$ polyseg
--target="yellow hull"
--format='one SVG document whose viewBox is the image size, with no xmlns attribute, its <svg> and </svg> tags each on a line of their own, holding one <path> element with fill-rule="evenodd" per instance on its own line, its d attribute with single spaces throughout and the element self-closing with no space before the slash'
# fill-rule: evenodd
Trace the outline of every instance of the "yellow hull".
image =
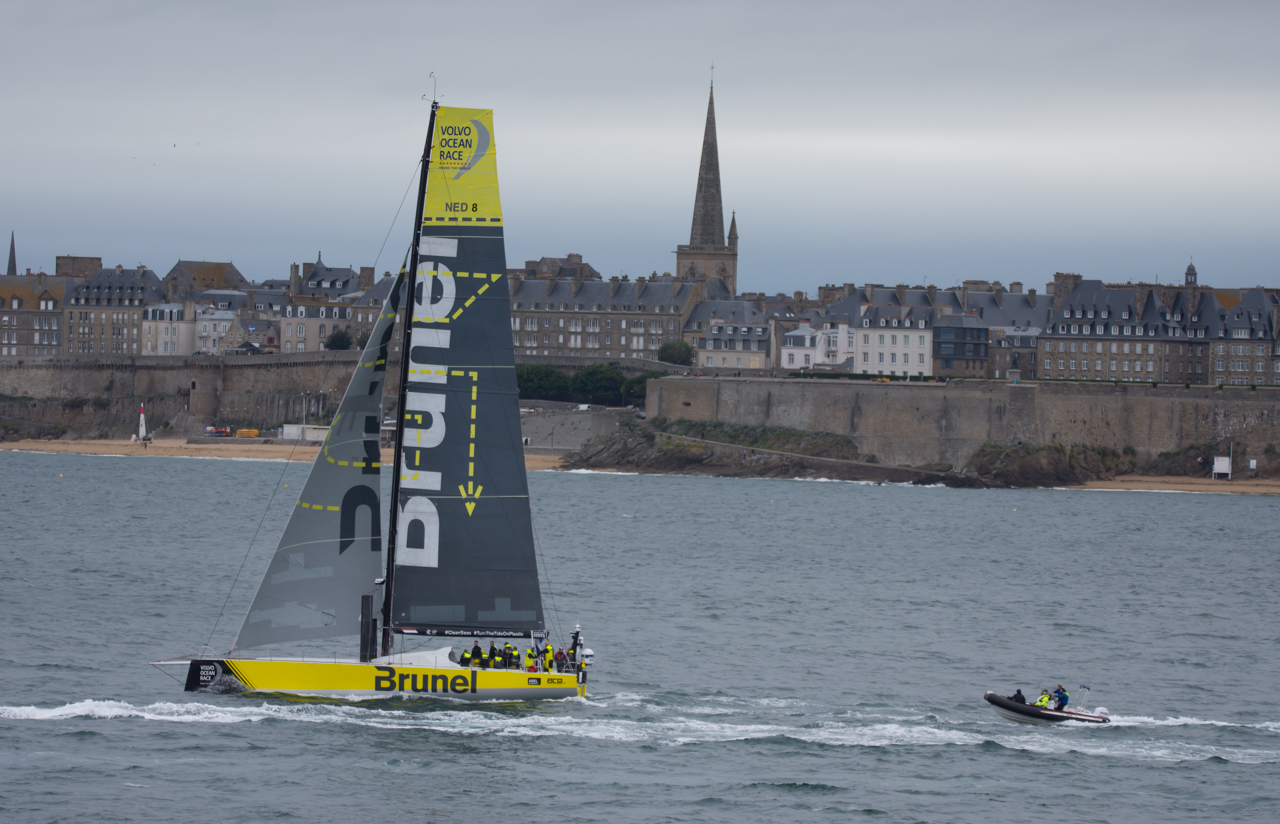
<svg viewBox="0 0 1280 824">
<path fill-rule="evenodd" d="M 532 700 L 585 697 L 586 683 L 575 674 L 458 668 L 443 668 L 381 663 L 243 659 L 200 659 L 191 661 L 185 689 L 192 692 L 231 693 L 273 693 L 367 699 L 395 697 L 416 698 L 445 697 L 462 700 Z"/>
</svg>

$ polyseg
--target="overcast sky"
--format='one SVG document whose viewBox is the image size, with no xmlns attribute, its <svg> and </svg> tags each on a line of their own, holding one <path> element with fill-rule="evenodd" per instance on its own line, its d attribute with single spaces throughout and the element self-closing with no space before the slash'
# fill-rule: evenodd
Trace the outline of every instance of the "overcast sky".
<svg viewBox="0 0 1280 824">
<path fill-rule="evenodd" d="M 164 275 L 177 259 L 231 260 L 250 279 L 287 276 L 289 263 L 314 260 L 318 250 L 329 265 L 397 267 L 411 236 L 412 195 L 378 256 L 421 150 L 435 71 L 442 104 L 494 109 L 509 263 L 577 251 L 606 276 L 672 270 L 676 243 L 687 244 L 712 60 L 725 210 L 739 215 L 741 290 L 813 291 L 822 283 L 954 284 L 965 278 L 1019 280 L 1038 289 L 1059 270 L 1110 280 L 1179 280 L 1192 255 L 1204 284 L 1280 286 L 1280 3 L 582 3 L 338 3 L 10 2 L 1 5 L 0 230 L 16 231 L 19 267 L 53 271 L 55 254 L 101 255 L 106 265 L 144 263 Z"/>
</svg>

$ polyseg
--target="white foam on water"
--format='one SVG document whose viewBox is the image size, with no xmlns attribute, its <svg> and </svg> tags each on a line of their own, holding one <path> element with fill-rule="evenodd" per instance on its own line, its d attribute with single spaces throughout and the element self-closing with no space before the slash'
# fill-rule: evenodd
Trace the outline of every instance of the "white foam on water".
<svg viewBox="0 0 1280 824">
<path fill-rule="evenodd" d="M 1241 725 L 1228 722 L 1201 719 L 1190 717 L 1181 717 L 1160 719 L 1144 716 L 1123 716 L 1111 715 L 1111 727 L 1166 726 L 1207 726 L 1230 727 L 1251 726 L 1255 725 Z"/>
<path fill-rule="evenodd" d="M 584 474 L 613 476 L 634 476 L 642 474 L 637 472 L 628 472 L 582 469 L 572 469 L 568 470 L 544 470 L 551 471 L 561 472 L 565 474 Z"/>
<path fill-rule="evenodd" d="M 1111 741 L 1098 737 L 1086 739 L 1070 736 L 1037 734 L 1017 738 L 993 737 L 996 742 L 1008 748 L 1046 754 L 1061 754 L 1075 752 L 1093 756 L 1176 762 L 1185 761 L 1201 761 L 1216 757 L 1230 762 L 1255 764 L 1280 762 L 1280 752 L 1199 745 L 1178 741 L 1149 739 L 1136 741 Z M 1102 729 L 1093 725 L 1073 725 L 1077 730 L 1086 726 L 1096 729 Z M 1058 725 L 1058 729 L 1071 729 L 1063 725 Z"/>
<path fill-rule="evenodd" d="M 847 725 L 828 722 L 816 728 L 790 731 L 787 736 L 808 742 L 832 745 L 877 747 L 911 745 L 937 746 L 942 745 L 975 745 L 983 743 L 986 739 L 980 735 L 931 726 L 896 724 Z"/>
</svg>

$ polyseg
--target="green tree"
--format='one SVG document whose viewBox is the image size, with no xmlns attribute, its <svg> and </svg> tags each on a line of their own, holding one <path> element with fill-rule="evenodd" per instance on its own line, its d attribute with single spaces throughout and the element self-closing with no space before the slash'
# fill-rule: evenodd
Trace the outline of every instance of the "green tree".
<svg viewBox="0 0 1280 824">
<path fill-rule="evenodd" d="M 568 400 L 571 388 L 570 378 L 564 373 L 550 366 L 537 364 L 522 364 L 516 366 L 516 373 L 519 395 L 523 399 L 535 399 L 557 401 Z"/>
<path fill-rule="evenodd" d="M 672 364 L 688 366 L 693 365 L 694 349 L 690 344 L 682 340 L 664 342 L 658 350 L 658 360 Z"/>
<path fill-rule="evenodd" d="M 370 335 L 368 330 L 361 330 L 357 336 L 356 341 L 356 348 L 357 348 L 363 351 L 368 342 Z"/>
<path fill-rule="evenodd" d="M 353 342 L 352 337 L 349 332 L 342 328 L 335 328 L 324 341 L 324 347 L 329 350 L 348 350 L 352 348 Z"/>
<path fill-rule="evenodd" d="M 644 401 L 646 397 L 647 380 L 662 377 L 662 373 L 654 371 L 647 371 L 624 381 L 620 392 L 626 401 Z"/>
<path fill-rule="evenodd" d="M 572 392 L 575 397 L 586 402 L 601 404 L 616 404 L 621 398 L 621 388 L 625 381 L 623 373 L 616 368 L 603 364 L 593 364 L 576 373 L 572 380 Z"/>
</svg>

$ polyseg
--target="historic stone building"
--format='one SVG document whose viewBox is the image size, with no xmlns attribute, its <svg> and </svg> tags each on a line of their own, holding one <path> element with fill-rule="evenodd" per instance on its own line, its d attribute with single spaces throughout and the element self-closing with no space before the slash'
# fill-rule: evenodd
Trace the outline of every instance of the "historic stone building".
<svg viewBox="0 0 1280 824">
<path fill-rule="evenodd" d="M 737 278 L 738 238 L 735 213 L 731 219 L 727 245 L 725 237 L 714 106 L 714 90 L 712 89 L 709 100 L 689 244 L 677 246 L 676 275 L 689 278 L 703 277 L 724 279 L 732 295 L 737 293 Z"/>
</svg>

